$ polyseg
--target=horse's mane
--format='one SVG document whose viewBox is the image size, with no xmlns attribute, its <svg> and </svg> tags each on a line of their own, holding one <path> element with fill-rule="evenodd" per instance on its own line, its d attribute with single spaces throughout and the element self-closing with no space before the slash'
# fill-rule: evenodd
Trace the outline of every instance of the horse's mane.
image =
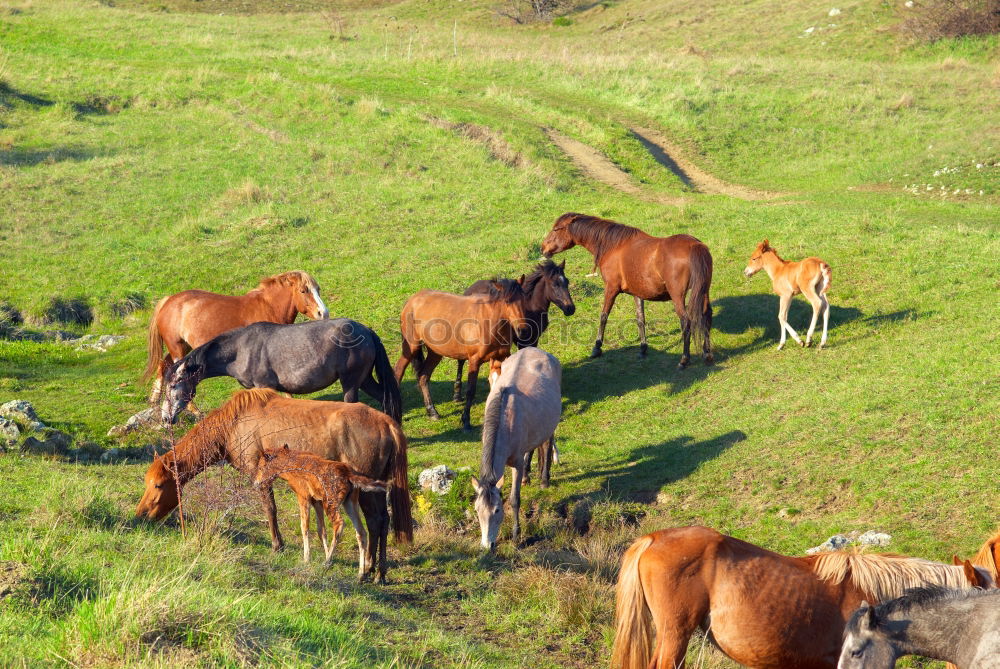
<svg viewBox="0 0 1000 669">
<path fill-rule="evenodd" d="M 983 596 L 989 596 L 1000 597 L 1000 593 L 995 590 L 984 590 L 975 588 L 965 589 L 955 589 L 936 585 L 907 589 L 901 597 L 887 601 L 875 606 L 875 613 L 877 618 L 882 618 L 894 613 L 907 611 L 915 607 L 933 607 L 945 602 L 963 600 Z"/>
<path fill-rule="evenodd" d="M 1000 528 L 998 528 L 996 534 L 984 543 L 971 561 L 973 565 L 980 566 L 989 569 L 994 577 L 998 580 L 998 585 L 1000 585 L 1000 564 L 997 564 L 993 549 L 994 545 L 1000 544 Z"/>
<path fill-rule="evenodd" d="M 558 218 L 555 224 L 566 223 L 568 231 L 573 238 L 590 249 L 594 255 L 595 263 L 599 264 L 603 256 L 623 242 L 641 234 L 642 230 L 607 219 L 572 212 L 564 214 Z"/>
<path fill-rule="evenodd" d="M 173 449 L 176 458 L 191 459 L 206 448 L 226 441 L 234 428 L 244 416 L 246 412 L 253 411 L 263 406 L 279 395 L 274 390 L 266 388 L 252 388 L 238 391 L 222 406 L 212 411 L 188 432 Z M 193 448 L 198 449 L 194 454 L 187 451 Z"/>
<path fill-rule="evenodd" d="M 523 292 L 527 294 L 533 293 L 539 281 L 543 278 L 553 279 L 561 275 L 562 271 L 560 267 L 550 260 L 546 260 L 543 262 L 539 263 L 531 273 L 526 276 L 522 288 Z"/>
<path fill-rule="evenodd" d="M 502 476 L 505 462 L 496 463 L 496 448 L 497 436 L 502 418 L 504 404 L 507 397 L 508 391 L 505 387 L 492 400 L 488 399 L 484 414 L 482 430 L 483 440 L 483 448 L 481 457 L 480 478 L 482 486 L 487 488 L 495 484 Z"/>
<path fill-rule="evenodd" d="M 880 602 L 902 596 L 907 589 L 922 587 L 932 584 L 959 589 L 968 589 L 972 587 L 961 568 L 919 558 L 896 555 L 837 551 L 819 554 L 813 565 L 814 572 L 820 579 L 839 584 L 848 578 L 874 602 Z"/>
<path fill-rule="evenodd" d="M 513 280 L 504 280 L 497 277 L 490 285 L 489 296 L 492 301 L 497 301 L 507 303 L 512 303 L 517 301 L 524 297 L 525 293 L 522 289 L 521 284 Z"/>
<path fill-rule="evenodd" d="M 257 287 L 258 290 L 263 290 L 276 284 L 280 283 L 284 280 L 288 280 L 292 279 L 311 289 L 316 286 L 316 282 L 307 272 L 300 270 L 294 270 L 271 276 L 262 278 Z"/>
</svg>

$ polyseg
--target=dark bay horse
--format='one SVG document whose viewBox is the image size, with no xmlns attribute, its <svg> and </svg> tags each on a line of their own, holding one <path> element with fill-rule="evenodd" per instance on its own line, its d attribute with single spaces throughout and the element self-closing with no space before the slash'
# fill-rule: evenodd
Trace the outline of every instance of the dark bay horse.
<svg viewBox="0 0 1000 669">
<path fill-rule="evenodd" d="M 644 300 L 672 301 L 681 325 L 684 350 L 678 366 L 684 368 L 690 360 L 690 341 L 693 334 L 696 342 L 701 339 L 706 363 L 713 361 L 710 339 L 712 316 L 709 294 L 712 275 L 712 257 L 707 246 L 691 235 L 679 234 L 663 238 L 653 237 L 638 229 L 602 218 L 575 213 L 566 213 L 559 217 L 542 243 L 542 252 L 547 257 L 567 250 L 578 244 L 586 248 L 593 256 L 605 284 L 604 300 L 600 318 L 598 335 L 590 357 L 601 356 L 607 319 L 616 298 L 622 292 L 634 295 L 640 340 L 640 357 L 645 356 L 647 348 L 645 325 Z"/>
<path fill-rule="evenodd" d="M 389 501 L 396 541 L 411 543 L 413 530 L 407 474 L 407 442 L 398 424 L 387 416 L 363 404 L 284 398 L 268 388 L 237 391 L 226 404 L 212 412 L 184 436 L 171 451 L 155 459 L 146 472 L 144 493 L 136 509 L 136 516 L 159 520 L 179 505 L 180 490 L 186 483 L 212 465 L 227 462 L 250 479 L 255 476 L 261 453 L 293 442 L 298 449 L 329 459 L 343 462 L 362 475 L 391 483 Z M 380 582 L 385 580 L 386 544 L 389 522 L 385 493 L 362 492 L 359 499 L 370 537 L 365 574 L 373 572 L 377 562 Z M 270 529 L 273 549 L 278 550 L 284 545 L 278 528 L 275 503 L 271 486 L 261 488 L 261 498 Z"/>
<path fill-rule="evenodd" d="M 316 320 L 329 318 L 329 311 L 321 298 L 319 284 L 305 271 L 291 271 L 262 279 L 256 288 L 241 296 L 222 295 L 200 290 L 187 290 L 161 299 L 155 306 L 149 327 L 147 341 L 148 356 L 143 381 L 158 376 L 149 400 L 154 404 L 158 401 L 162 385 L 162 377 L 167 367 L 190 351 L 226 331 L 261 321 L 291 324 L 300 312 Z M 162 353 L 164 344 L 167 349 L 167 356 Z"/>
<path fill-rule="evenodd" d="M 359 388 L 382 404 L 383 411 L 399 423 L 402 415 L 400 390 L 382 342 L 372 330 L 355 321 L 341 318 L 284 325 L 261 322 L 226 332 L 196 348 L 171 366 L 164 375 L 166 399 L 162 408 L 162 420 L 171 424 L 193 397 L 197 386 L 203 379 L 220 376 L 231 376 L 246 388 L 262 387 L 293 394 L 304 394 L 324 389 L 339 379 L 344 389 L 344 402 L 357 402 Z"/>
<path fill-rule="evenodd" d="M 638 539 L 624 554 L 617 589 L 616 633 L 613 652 L 613 666 L 623 669 L 674 669 L 683 667 L 688 641 L 700 627 L 725 654 L 738 663 L 757 669 L 835 669 L 846 621 L 863 600 L 878 602 L 900 596 L 907 588 L 934 585 L 962 588 L 994 586 L 987 569 L 974 568 L 967 562 L 957 567 L 915 558 L 890 555 L 834 552 L 802 557 L 784 556 L 704 527 L 686 527 L 658 531 Z M 656 631 L 655 652 L 653 646 L 653 627 Z"/>
<path fill-rule="evenodd" d="M 471 479 L 476 493 L 474 506 L 481 528 L 481 545 L 490 551 L 494 548 L 504 514 L 504 508 L 501 490 L 506 466 L 513 470 L 510 501 L 513 518 L 512 540 L 517 544 L 520 537 L 519 511 L 521 485 L 529 455 L 536 449 L 545 450 L 552 440 L 561 415 L 561 366 L 554 356 L 535 347 L 524 347 L 505 360 L 499 377 L 494 381 L 486 403 L 483 426 L 480 477 Z M 542 463 L 543 481 L 546 476 L 544 458 Z"/>
<path fill-rule="evenodd" d="M 995 669 L 1000 666 L 1000 591 L 959 590 L 936 587 L 910 589 L 901 597 L 873 607 L 864 602 L 847 623 L 838 669 L 894 669 L 897 659 L 905 655 L 915 655 L 950 662 L 964 669 Z"/>
<path fill-rule="evenodd" d="M 430 397 L 429 380 L 434 369 L 443 357 L 469 361 L 468 384 L 462 418 L 463 429 L 471 430 L 470 409 L 475 397 L 479 368 L 485 362 L 504 359 L 509 356 L 514 334 L 524 321 L 523 295 L 519 281 L 505 286 L 494 281 L 490 295 L 460 296 L 437 291 L 423 290 L 410 297 L 401 312 L 402 353 L 395 367 L 396 380 L 400 383 L 407 366 L 412 360 L 428 415 L 433 419 L 440 418 Z M 426 359 L 423 353 L 423 347 L 427 348 Z"/>
<path fill-rule="evenodd" d="M 537 345 L 540 338 L 549 325 L 549 306 L 554 303 L 566 316 L 570 316 L 576 311 L 569 289 L 569 282 L 564 272 L 565 261 L 558 266 L 549 259 L 537 265 L 529 275 L 520 278 L 524 299 L 525 322 L 515 334 L 514 342 L 518 348 Z M 464 295 L 489 294 L 493 282 L 489 280 L 481 280 L 474 283 L 465 291 Z M 458 360 L 454 393 L 454 401 L 460 401 L 464 361 Z M 504 286 L 517 282 L 512 279 L 497 279 Z"/>
</svg>

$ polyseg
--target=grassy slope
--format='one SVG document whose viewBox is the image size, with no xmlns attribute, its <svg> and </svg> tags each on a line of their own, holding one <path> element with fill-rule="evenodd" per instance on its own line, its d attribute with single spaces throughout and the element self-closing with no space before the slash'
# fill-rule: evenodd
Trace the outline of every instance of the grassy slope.
<svg viewBox="0 0 1000 669">
<path fill-rule="evenodd" d="M 0 635 L 33 641 L 0 645 L 0 664 L 22 657 L 112 664 L 191 657 L 205 663 L 279 662 L 592 665 L 605 656 L 611 603 L 607 564 L 638 529 L 618 527 L 612 503 L 587 538 L 575 537 L 552 511 L 585 500 L 650 500 L 642 529 L 699 521 L 778 550 L 797 552 L 838 530 L 878 528 L 894 534 L 894 549 L 940 559 L 972 551 L 996 522 L 994 446 L 997 406 L 997 168 L 975 169 L 998 162 L 995 39 L 904 49 L 893 34 L 875 30 L 895 19 L 876 3 L 853 3 L 835 20 L 810 6 L 752 2 L 730 13 L 727 3 L 705 3 L 699 22 L 683 4 L 635 0 L 578 16 L 566 29 L 498 27 L 483 6 L 409 2 L 348 16 L 348 42 L 330 41 L 326 23 L 314 14 L 243 17 L 144 12 L 143 5 L 11 4 L 0 26 L 0 106 L 0 295 L 33 314 L 53 295 L 88 297 L 99 314 L 93 332 L 127 332 L 128 342 L 106 354 L 77 353 L 55 344 L 0 343 L 0 396 L 30 399 L 47 422 L 92 440 L 141 406 L 144 311 L 122 321 L 108 316 L 109 301 L 135 290 L 150 298 L 192 286 L 237 293 L 264 275 L 299 266 L 317 275 L 333 312 L 373 324 L 393 351 L 398 306 L 419 287 L 459 290 L 475 277 L 527 271 L 554 215 L 570 209 L 598 213 L 662 234 L 691 231 L 714 250 L 717 366 L 677 372 L 678 331 L 663 305 L 651 305 L 653 354 L 638 363 L 630 300 L 617 306 L 604 359 L 587 361 L 602 290 L 583 250 L 565 255 L 579 309 L 543 341 L 564 362 L 565 418 L 559 432 L 564 459 L 550 491 L 526 490 L 526 507 L 541 506 L 529 529 L 543 541 L 481 562 L 468 538 L 426 526 L 415 549 L 396 554 L 395 584 L 384 590 L 349 586 L 354 540 L 346 540 L 333 576 L 298 566 L 295 551 L 270 557 L 256 508 L 243 502 L 221 518 L 208 513 L 186 542 L 174 528 L 133 527 L 127 520 L 144 465 L 80 466 L 0 457 L 0 559 L 29 563 L 34 591 L 0 603 Z M 702 167 L 731 182 L 790 193 L 779 206 L 697 195 L 681 210 L 643 202 L 587 181 L 547 140 L 541 128 L 553 127 L 605 152 L 652 193 L 677 194 L 682 184 L 656 164 L 626 132 L 629 124 L 657 126 L 684 146 Z M 739 272 L 753 244 L 765 235 L 788 257 L 817 254 L 834 266 L 831 349 L 774 353 L 776 301 L 761 276 L 746 284 Z M 443 422 L 425 421 L 412 380 L 404 382 L 412 471 L 440 463 L 476 466 L 478 443 L 458 429 L 445 363 L 434 386 Z M 426 122 L 428 116 L 485 124 L 499 132 L 529 164 L 511 169 L 474 143 Z M 899 186 L 914 183 L 985 190 L 984 196 L 914 197 Z M 202 391 L 210 406 L 221 402 L 235 384 L 212 380 Z M 806 27 L 837 22 L 829 36 L 798 37 Z M 808 311 L 797 304 L 791 321 L 803 328 Z"/>
</svg>

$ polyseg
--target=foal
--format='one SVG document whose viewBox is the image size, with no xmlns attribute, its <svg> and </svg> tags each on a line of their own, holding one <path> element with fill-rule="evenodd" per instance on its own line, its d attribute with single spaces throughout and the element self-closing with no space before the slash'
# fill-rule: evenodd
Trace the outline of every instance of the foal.
<svg viewBox="0 0 1000 669">
<path fill-rule="evenodd" d="M 316 510 L 318 533 L 325 552 L 325 565 L 329 565 L 343 527 L 343 521 L 339 513 L 339 508 L 342 504 L 356 531 L 362 569 L 364 564 L 367 547 L 367 535 L 360 521 L 358 491 L 386 493 L 388 484 L 358 474 L 345 463 L 323 459 L 316 455 L 302 451 L 291 451 L 286 443 L 281 449 L 264 449 L 260 456 L 254 481 L 255 486 L 270 485 L 277 476 L 288 482 L 298 498 L 304 555 L 303 561 L 308 563 L 310 559 L 310 546 L 308 538 L 310 505 Z M 334 538 L 328 544 L 323 517 L 323 510 L 330 519 Z"/>
<path fill-rule="evenodd" d="M 820 350 L 826 344 L 830 306 L 826 296 L 831 280 L 831 269 L 828 264 L 816 257 L 810 257 L 798 262 L 782 260 L 766 239 L 758 244 L 750 258 L 744 273 L 748 278 L 764 268 L 772 281 L 773 291 L 781 297 L 778 318 L 781 335 L 778 351 L 782 349 L 786 340 L 786 330 L 795 342 L 803 346 L 809 346 L 821 311 L 823 315 L 823 332 L 819 346 Z M 792 297 L 801 292 L 813 306 L 813 315 L 804 344 L 799 338 L 796 332 L 786 321 Z"/>
</svg>

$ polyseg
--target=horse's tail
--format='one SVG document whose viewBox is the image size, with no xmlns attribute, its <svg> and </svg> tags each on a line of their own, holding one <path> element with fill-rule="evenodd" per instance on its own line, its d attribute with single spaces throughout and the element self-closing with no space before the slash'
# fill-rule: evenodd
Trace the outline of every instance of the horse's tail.
<svg viewBox="0 0 1000 669">
<path fill-rule="evenodd" d="M 383 411 L 397 422 L 401 424 L 402 414 L 402 407 L 400 387 L 395 377 L 394 370 L 388 358 L 386 350 L 377 334 L 372 332 L 372 339 L 376 349 L 376 356 L 374 370 L 377 377 L 378 385 L 382 395 L 381 400 Z"/>
<path fill-rule="evenodd" d="M 413 539 L 413 523 L 411 511 L 411 503 L 407 476 L 408 472 L 407 443 L 405 436 L 397 423 L 393 422 L 390 427 L 394 445 L 391 466 L 392 485 L 389 491 L 389 499 L 392 512 L 392 516 L 394 535 L 397 542 L 412 543 Z"/>
<path fill-rule="evenodd" d="M 698 243 L 693 247 L 689 261 L 690 267 L 689 288 L 690 292 L 687 307 L 687 318 L 696 347 L 708 339 L 712 323 L 712 310 L 709 296 L 709 292 L 712 276 L 712 257 L 707 246 L 702 243 Z"/>
<path fill-rule="evenodd" d="M 620 570 L 616 593 L 616 629 L 612 654 L 611 667 L 618 669 L 647 669 L 651 660 L 652 642 L 652 622 L 639 574 L 638 566 L 641 555 L 652 544 L 654 539 L 650 534 L 635 541 L 624 554 Z"/>
<path fill-rule="evenodd" d="M 153 312 L 148 329 L 147 338 L 147 363 L 145 369 L 141 378 L 143 382 L 150 380 L 159 369 L 163 358 L 163 340 L 159 330 L 157 322 L 159 313 L 161 309 L 170 296 L 161 299 L 156 305 Z"/>
<path fill-rule="evenodd" d="M 386 493 L 388 489 L 388 483 L 380 481 L 352 472 L 348 478 L 351 483 L 356 489 L 367 492 L 377 492 Z"/>
<path fill-rule="evenodd" d="M 821 284 L 817 292 L 822 295 L 826 294 L 832 282 L 832 271 L 830 266 L 826 262 L 821 262 L 820 266 Z"/>
</svg>

